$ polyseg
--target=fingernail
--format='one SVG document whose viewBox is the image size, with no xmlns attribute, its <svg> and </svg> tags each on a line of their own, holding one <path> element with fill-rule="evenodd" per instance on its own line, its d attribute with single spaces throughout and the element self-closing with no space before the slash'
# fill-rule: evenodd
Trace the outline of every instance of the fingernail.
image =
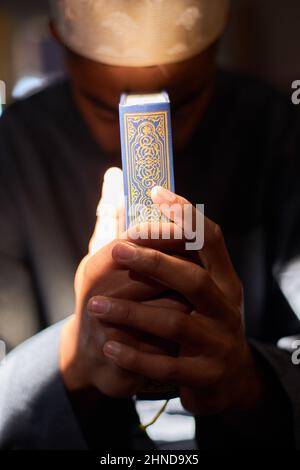
<svg viewBox="0 0 300 470">
<path fill-rule="evenodd" d="M 126 243 L 120 243 L 114 248 L 113 253 L 114 257 L 118 259 L 116 260 L 123 261 L 128 261 L 133 260 L 136 255 L 136 249 L 134 245 Z"/>
<path fill-rule="evenodd" d="M 121 347 L 120 343 L 114 342 L 112 341 L 105 344 L 103 349 L 106 356 L 117 356 L 121 351 Z"/>
<path fill-rule="evenodd" d="M 93 313 L 104 314 L 105 314 L 109 312 L 111 308 L 111 303 L 110 301 L 105 299 L 93 298 L 90 303 L 89 306 L 89 311 L 90 309 Z"/>
<path fill-rule="evenodd" d="M 152 189 L 151 194 L 152 200 L 157 203 L 169 202 L 171 203 L 175 201 L 176 199 L 176 195 L 167 189 L 160 186 L 157 186 Z"/>
</svg>

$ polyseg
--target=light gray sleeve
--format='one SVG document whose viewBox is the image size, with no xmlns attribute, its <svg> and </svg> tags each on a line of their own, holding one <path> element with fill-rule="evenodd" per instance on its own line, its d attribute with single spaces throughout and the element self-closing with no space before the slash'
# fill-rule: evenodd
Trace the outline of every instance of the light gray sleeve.
<svg viewBox="0 0 300 470">
<path fill-rule="evenodd" d="M 60 322 L 35 336 L 11 352 L 0 366 L 0 450 L 33 449 L 46 449 L 57 450 L 61 449 L 74 450 L 87 450 L 87 445 L 77 422 L 59 373 L 58 364 L 58 358 L 60 334 L 64 322 Z"/>
</svg>

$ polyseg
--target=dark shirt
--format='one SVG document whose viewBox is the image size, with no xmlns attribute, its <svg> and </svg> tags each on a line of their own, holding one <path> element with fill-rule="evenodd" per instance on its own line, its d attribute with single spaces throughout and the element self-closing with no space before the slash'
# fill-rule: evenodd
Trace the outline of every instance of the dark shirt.
<svg viewBox="0 0 300 470">
<path fill-rule="evenodd" d="M 293 445 L 293 429 L 292 411 L 296 406 L 282 383 L 276 365 L 268 358 L 266 342 L 274 346 L 274 357 L 278 354 L 286 366 L 292 368 L 288 355 L 275 349 L 276 342 L 281 337 L 299 333 L 300 323 L 279 288 L 278 277 L 288 261 L 298 256 L 300 251 L 299 226 L 300 222 L 299 159 L 299 113 L 288 98 L 261 82 L 235 74 L 219 72 L 212 102 L 182 154 L 175 155 L 175 191 L 195 203 L 204 203 L 206 215 L 221 225 L 234 264 L 242 280 L 245 291 L 245 319 L 247 336 L 258 342 L 256 353 L 266 369 L 267 385 L 270 395 L 278 397 L 282 407 L 277 410 L 277 423 L 284 423 L 286 432 L 273 438 L 278 442 L 286 440 Z M 13 345 L 36 331 L 69 315 L 73 310 L 73 278 L 77 264 L 85 254 L 95 223 L 95 216 L 104 173 L 111 165 L 104 152 L 98 147 L 74 103 L 68 81 L 55 85 L 31 97 L 11 105 L 0 120 L 0 160 L 1 164 L 0 185 L 0 287 L 1 337 Z M 196 417 L 198 442 L 206 443 L 200 429 L 207 429 L 206 436 L 210 436 L 209 427 L 211 422 L 212 437 L 216 426 L 228 435 L 228 424 Z M 272 404 L 267 392 L 266 403 Z M 207 443 L 218 447 L 218 441 Z M 269 416 L 275 409 L 270 405 Z M 233 427 L 232 436 L 237 432 Z"/>
</svg>

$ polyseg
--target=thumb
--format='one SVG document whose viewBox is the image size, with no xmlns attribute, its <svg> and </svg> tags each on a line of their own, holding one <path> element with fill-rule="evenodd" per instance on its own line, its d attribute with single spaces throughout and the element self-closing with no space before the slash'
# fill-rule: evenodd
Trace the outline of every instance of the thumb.
<svg viewBox="0 0 300 470">
<path fill-rule="evenodd" d="M 123 180 L 123 174 L 121 169 L 115 167 L 110 169 L 105 173 L 102 188 L 102 193 L 97 210 L 97 218 L 95 228 L 89 244 L 89 255 L 93 255 L 105 245 L 109 243 L 113 240 L 119 237 L 121 233 L 125 231 L 125 202 Z"/>
</svg>

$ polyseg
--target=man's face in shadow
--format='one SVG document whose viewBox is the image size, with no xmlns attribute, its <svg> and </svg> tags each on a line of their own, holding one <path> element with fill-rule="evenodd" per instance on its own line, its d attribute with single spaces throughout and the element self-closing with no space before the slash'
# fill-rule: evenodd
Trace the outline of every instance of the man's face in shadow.
<svg viewBox="0 0 300 470">
<path fill-rule="evenodd" d="M 54 35 L 64 47 L 66 68 L 71 79 L 73 95 L 78 106 L 87 124 L 98 143 L 107 153 L 117 157 L 120 152 L 118 109 L 121 94 L 125 92 L 142 93 L 148 93 L 166 90 L 170 95 L 172 113 L 174 141 L 175 150 L 183 147 L 199 121 L 208 105 L 212 91 L 216 68 L 216 55 L 217 47 L 216 42 L 203 52 L 192 58 L 178 63 L 146 67 L 136 67 L 114 66 L 102 64 L 79 55 L 64 46 L 57 33 L 53 24 L 51 28 Z"/>
</svg>

